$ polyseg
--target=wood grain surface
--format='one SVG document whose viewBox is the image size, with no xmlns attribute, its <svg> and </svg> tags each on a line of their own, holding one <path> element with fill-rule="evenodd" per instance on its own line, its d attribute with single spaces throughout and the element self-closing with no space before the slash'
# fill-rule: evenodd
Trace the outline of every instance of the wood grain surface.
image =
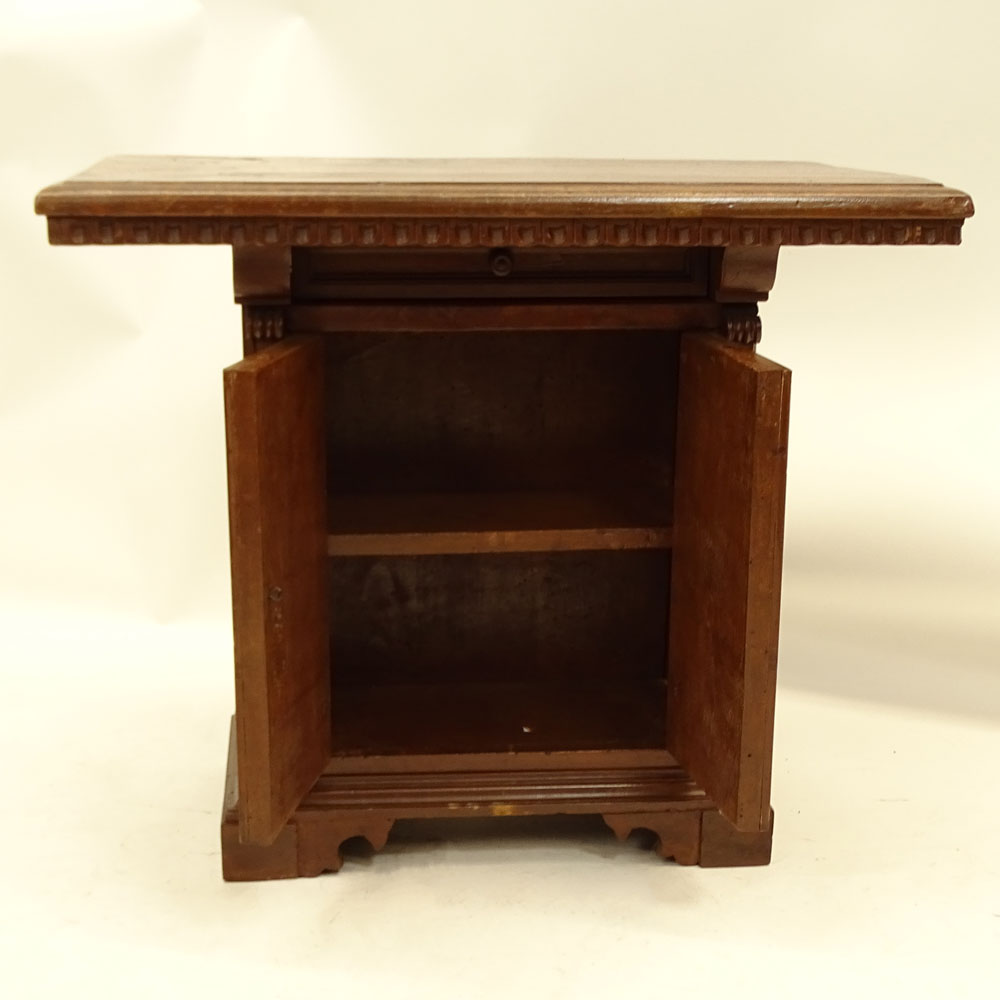
<svg viewBox="0 0 1000 1000">
<path fill-rule="evenodd" d="M 426 555 L 501 552 L 534 552 L 583 550 L 668 549 L 671 544 L 668 507 L 645 492 L 532 492 L 369 494 L 334 495 L 330 498 L 328 552 L 331 556 Z"/>
<path fill-rule="evenodd" d="M 459 679 L 436 685 L 423 683 L 338 687 L 335 692 L 334 717 L 334 748 L 339 755 L 447 754 L 573 750 L 655 749 L 664 746 L 664 715 L 665 685 L 663 681 L 612 678 L 600 684 L 586 681 L 551 683 L 532 681 L 506 682 L 464 682 Z"/>
<path fill-rule="evenodd" d="M 612 551 L 560 551 L 333 558 L 329 559 L 331 636 L 334 683 L 334 726 L 340 712 L 336 693 L 343 687 L 424 684 L 446 694 L 448 684 L 524 683 L 525 710 L 531 709 L 532 685 L 539 685 L 539 698 L 549 697 L 541 688 L 561 685 L 569 696 L 576 685 L 662 680 L 664 671 L 670 579 L 669 553 L 655 548 Z M 479 716 L 450 710 L 444 700 L 438 713 L 413 720 L 433 742 L 440 726 L 458 729 L 474 742 Z M 375 728 L 385 728 L 377 714 L 369 720 Z M 435 752 L 426 748 L 412 747 L 413 752 Z M 662 716 L 662 697 L 654 708 Z"/>
<path fill-rule="evenodd" d="M 442 159 L 330 159 L 122 156 L 106 159 L 63 183 L 46 188 L 37 196 L 36 211 L 50 216 L 303 216 L 318 217 L 399 214 L 442 216 L 469 213 L 480 215 L 681 216 L 847 218 L 903 217 L 964 218 L 972 213 L 971 200 L 964 193 L 921 178 L 798 162 L 684 160 Z"/>
<path fill-rule="evenodd" d="M 790 376 L 788 370 L 746 349 L 710 336 L 686 335 L 682 338 L 678 404 L 677 468 L 669 655 L 668 747 L 740 831 L 761 831 L 771 822 L 769 802 L 783 532 Z"/>
<path fill-rule="evenodd" d="M 236 682 L 236 731 L 241 765 L 239 794 L 240 836 L 246 843 L 271 843 L 326 764 L 330 752 L 324 460 L 321 349 L 313 338 L 273 345 L 228 368 L 224 374 L 230 507 L 230 526 Z"/>
<path fill-rule="evenodd" d="M 920 178 L 805 163 L 618 160 L 351 160 L 115 156 L 37 195 L 52 244 L 231 244 L 246 358 L 225 372 L 237 712 L 222 826 L 223 866 L 226 879 L 290 877 L 340 868 L 342 841 L 359 835 L 380 849 L 398 818 L 599 813 L 618 836 L 650 830 L 660 856 L 703 866 L 763 864 L 770 858 L 773 817 L 769 805 L 782 548 L 790 372 L 755 353 L 762 326 L 757 305 L 772 291 L 780 246 L 796 245 L 958 244 L 973 201 L 962 191 Z"/>
</svg>

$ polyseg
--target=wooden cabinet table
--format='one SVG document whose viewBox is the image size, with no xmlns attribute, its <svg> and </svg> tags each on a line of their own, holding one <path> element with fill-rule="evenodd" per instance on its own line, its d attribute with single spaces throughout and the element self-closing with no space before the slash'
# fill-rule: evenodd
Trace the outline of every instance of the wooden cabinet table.
<svg viewBox="0 0 1000 1000">
<path fill-rule="evenodd" d="M 229 475 L 236 701 L 222 829 L 223 873 L 229 880 L 286 877 L 339 869 L 343 840 L 361 835 L 379 849 L 399 818 L 596 812 L 621 838 L 637 827 L 654 831 L 661 856 L 708 866 L 767 863 L 771 848 L 770 788 L 790 373 L 757 353 L 760 303 L 772 287 L 780 247 L 819 244 L 958 244 L 970 197 L 925 180 L 797 163 L 510 160 L 316 160 L 119 157 L 39 193 L 52 244 L 227 244 L 233 247 L 235 295 L 243 310 L 244 357 L 224 372 Z"/>
</svg>

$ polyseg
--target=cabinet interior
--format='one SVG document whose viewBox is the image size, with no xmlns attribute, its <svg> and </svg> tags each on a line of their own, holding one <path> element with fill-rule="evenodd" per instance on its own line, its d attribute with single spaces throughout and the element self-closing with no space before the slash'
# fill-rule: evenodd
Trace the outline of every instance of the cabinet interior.
<svg viewBox="0 0 1000 1000">
<path fill-rule="evenodd" d="M 665 746 L 671 515 L 677 404 L 678 336 L 656 331 L 528 331 L 479 333 L 334 334 L 324 337 L 332 735 L 335 754 L 352 755 L 653 748 Z"/>
</svg>

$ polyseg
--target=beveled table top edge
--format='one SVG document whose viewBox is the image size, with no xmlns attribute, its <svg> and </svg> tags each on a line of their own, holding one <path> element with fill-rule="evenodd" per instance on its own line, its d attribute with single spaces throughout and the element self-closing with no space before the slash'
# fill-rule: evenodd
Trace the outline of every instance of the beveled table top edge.
<svg viewBox="0 0 1000 1000">
<path fill-rule="evenodd" d="M 112 157 L 61 183 L 47 187 L 36 196 L 35 211 L 55 218 L 302 218 L 445 219 L 453 218 L 573 220 L 600 219 L 870 219 L 965 219 L 973 213 L 972 201 L 966 193 L 920 178 L 811 164 L 768 161 L 530 160 L 404 160 L 160 157 Z"/>
</svg>

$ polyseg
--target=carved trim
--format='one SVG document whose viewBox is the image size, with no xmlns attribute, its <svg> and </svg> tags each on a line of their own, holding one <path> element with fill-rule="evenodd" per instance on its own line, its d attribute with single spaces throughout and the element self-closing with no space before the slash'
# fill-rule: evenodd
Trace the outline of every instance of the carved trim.
<svg viewBox="0 0 1000 1000">
<path fill-rule="evenodd" d="M 48 219 L 49 242 L 56 245 L 119 244 L 230 244 L 234 246 L 397 247 L 609 247 L 704 246 L 773 247 L 787 245 L 960 244 L 962 220 L 823 220 L 678 218 L 672 219 L 502 219 L 403 218 L 385 219 L 243 218 L 152 218 L 54 217 Z"/>
<path fill-rule="evenodd" d="M 678 766 L 637 767 L 589 768 L 585 770 L 537 770 L 457 772 L 418 772 L 380 775 L 376 781 L 370 775 L 323 773 L 304 800 L 297 814 L 322 812 L 334 817 L 342 810 L 396 809 L 400 815 L 437 815 L 524 815 L 547 812 L 551 803 L 558 803 L 560 812 L 598 811 L 595 804 L 609 806 L 652 801 L 673 803 L 678 810 L 707 808 L 705 792 Z M 401 810 L 397 803 L 407 804 Z"/>
<path fill-rule="evenodd" d="M 243 329 L 244 353 L 249 354 L 269 344 L 282 340 L 285 332 L 285 310 L 281 306 L 245 304 L 243 308 Z"/>
<path fill-rule="evenodd" d="M 737 306 L 726 307 L 723 314 L 725 336 L 731 342 L 748 346 L 753 346 L 760 342 L 762 333 L 762 324 L 755 305 Z"/>
<path fill-rule="evenodd" d="M 701 810 L 649 813 L 603 814 L 604 823 L 612 830 L 619 841 L 625 841 L 635 829 L 645 829 L 651 831 L 656 837 L 654 849 L 663 860 L 673 859 L 678 865 L 698 865 L 700 858 L 701 828 Z"/>
<path fill-rule="evenodd" d="M 750 302 L 766 300 L 775 283 L 779 246 L 761 246 L 753 247 L 731 246 L 713 253 L 712 284 L 713 297 L 719 302 Z"/>
<path fill-rule="evenodd" d="M 395 818 L 380 815 L 360 813 L 345 813 L 334 816 L 325 816 L 297 817 L 298 853 L 297 857 L 298 875 L 308 877 L 317 876 L 325 872 L 336 872 L 340 870 L 344 861 L 341 849 L 344 841 L 354 837 L 363 837 L 375 853 L 385 848 Z"/>
</svg>

